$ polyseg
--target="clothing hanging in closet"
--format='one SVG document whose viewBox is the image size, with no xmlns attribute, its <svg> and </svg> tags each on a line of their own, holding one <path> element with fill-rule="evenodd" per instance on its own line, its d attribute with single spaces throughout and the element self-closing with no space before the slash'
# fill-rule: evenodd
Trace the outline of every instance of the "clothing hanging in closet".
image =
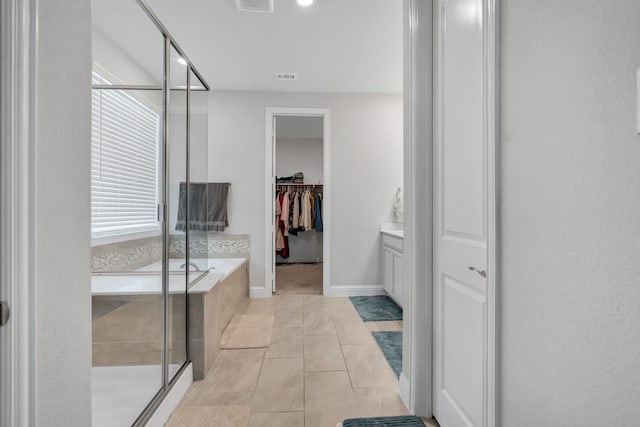
<svg viewBox="0 0 640 427">
<path fill-rule="evenodd" d="M 307 186 L 305 190 L 283 186 L 279 186 L 276 193 L 275 206 L 275 233 L 276 239 L 275 250 L 284 258 L 289 258 L 289 235 L 297 236 L 298 232 L 309 231 L 323 232 L 322 209 L 322 202 L 323 194 L 321 188 L 314 188 L 317 186 Z"/>
</svg>

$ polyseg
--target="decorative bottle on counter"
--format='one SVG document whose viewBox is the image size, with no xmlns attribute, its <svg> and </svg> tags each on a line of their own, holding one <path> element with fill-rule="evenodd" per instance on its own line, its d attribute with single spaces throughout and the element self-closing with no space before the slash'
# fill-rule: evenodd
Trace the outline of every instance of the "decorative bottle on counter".
<svg viewBox="0 0 640 427">
<path fill-rule="evenodd" d="M 393 208 L 393 223 L 403 223 L 404 216 L 403 203 L 401 195 L 401 188 L 398 188 L 394 199 Z"/>
</svg>

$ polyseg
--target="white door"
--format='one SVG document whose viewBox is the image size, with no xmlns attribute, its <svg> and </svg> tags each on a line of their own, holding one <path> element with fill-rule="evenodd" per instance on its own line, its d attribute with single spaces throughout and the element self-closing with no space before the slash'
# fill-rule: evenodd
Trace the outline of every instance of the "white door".
<svg viewBox="0 0 640 427">
<path fill-rule="evenodd" d="M 442 427 L 487 426 L 491 424 L 489 387 L 491 370 L 488 354 L 490 336 L 488 314 L 493 307 L 488 305 L 488 271 L 488 247 L 494 227 L 490 224 L 491 172 L 488 160 L 495 142 L 489 121 L 493 116 L 487 112 L 489 91 L 493 88 L 487 84 L 486 18 L 490 0 L 436 0 L 437 6 L 434 15 L 436 46 L 434 59 L 435 81 L 434 89 L 435 137 L 434 153 L 435 189 L 434 212 L 434 327 L 433 412 Z"/>
</svg>

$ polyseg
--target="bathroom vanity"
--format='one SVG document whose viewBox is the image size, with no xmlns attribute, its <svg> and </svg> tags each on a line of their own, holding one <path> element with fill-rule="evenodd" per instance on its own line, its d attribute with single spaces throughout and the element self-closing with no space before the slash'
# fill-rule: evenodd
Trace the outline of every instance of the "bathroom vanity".
<svg viewBox="0 0 640 427">
<path fill-rule="evenodd" d="M 403 282 L 403 248 L 404 240 L 402 224 L 390 223 L 383 223 L 380 229 L 382 241 L 383 279 L 383 285 L 386 292 L 398 305 L 403 306 L 404 283 Z"/>
</svg>

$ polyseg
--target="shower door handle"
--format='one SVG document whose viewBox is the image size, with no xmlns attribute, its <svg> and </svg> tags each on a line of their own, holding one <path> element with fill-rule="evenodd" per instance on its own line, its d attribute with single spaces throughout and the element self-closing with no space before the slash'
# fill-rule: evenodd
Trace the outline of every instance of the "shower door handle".
<svg viewBox="0 0 640 427">
<path fill-rule="evenodd" d="M 161 223 L 165 221 L 167 217 L 167 205 L 165 204 L 157 204 L 157 222 Z"/>
</svg>

